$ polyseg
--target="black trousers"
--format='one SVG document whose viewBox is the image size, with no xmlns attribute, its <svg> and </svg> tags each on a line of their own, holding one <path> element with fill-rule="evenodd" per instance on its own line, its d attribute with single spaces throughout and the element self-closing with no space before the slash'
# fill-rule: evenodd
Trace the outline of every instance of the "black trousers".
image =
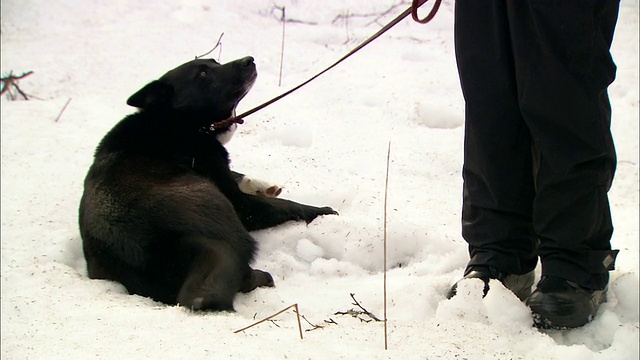
<svg viewBox="0 0 640 360">
<path fill-rule="evenodd" d="M 542 275 L 558 276 L 592 289 L 603 289 L 606 285 L 618 251 L 611 251 L 610 241 L 613 229 L 607 194 L 615 173 L 616 155 L 610 130 L 611 112 L 607 88 L 615 79 L 616 66 L 609 54 L 620 2 L 609 0 L 525 0 L 499 1 L 457 0 L 455 7 L 455 38 L 456 56 L 466 108 L 463 178 L 462 235 L 468 243 L 471 260 L 468 265 L 489 265 L 511 274 L 522 274 L 535 269 L 539 255 L 542 263 Z"/>
</svg>

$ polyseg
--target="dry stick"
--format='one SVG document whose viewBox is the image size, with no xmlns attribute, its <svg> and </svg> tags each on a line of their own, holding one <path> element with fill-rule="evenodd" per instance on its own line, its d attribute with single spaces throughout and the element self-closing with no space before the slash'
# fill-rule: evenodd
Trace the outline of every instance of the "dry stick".
<svg viewBox="0 0 640 360">
<path fill-rule="evenodd" d="M 196 56 L 195 59 L 198 59 L 208 55 L 212 52 L 217 48 L 220 47 L 221 49 L 222 45 L 221 40 L 224 34 L 224 33 L 225 32 L 221 33 L 216 43 L 216 44 L 211 50 L 204 54 L 199 56 Z M 220 53 L 221 53 L 222 48 L 221 50 L 220 48 Z M 219 55 L 218 60 L 220 57 L 220 55 Z"/>
<path fill-rule="evenodd" d="M 382 18 L 390 14 L 395 12 L 397 8 L 402 7 L 404 7 L 411 4 L 411 0 L 402 0 L 398 2 L 398 3 L 390 5 L 386 10 L 368 13 L 367 13 L 356 15 L 365 18 L 375 17 L 374 22 L 381 18 Z M 372 23 L 368 23 L 367 26 L 373 24 L 373 21 Z"/>
<path fill-rule="evenodd" d="M 393 5 L 389 8 L 383 12 L 361 13 L 351 13 L 347 12 L 346 14 L 339 14 L 332 20 L 332 24 L 334 24 L 340 20 L 346 19 L 361 18 L 375 18 L 364 26 L 369 26 L 378 22 L 382 18 L 395 11 L 398 7 L 406 5 L 412 1 L 405 2 L 407 1 L 401 1 L 400 3 Z"/>
<path fill-rule="evenodd" d="M 286 22 L 285 7 L 277 7 L 276 5 L 276 9 L 281 10 L 282 14 L 281 18 L 282 26 L 281 52 L 280 64 L 279 75 L 279 79 L 278 86 L 281 86 L 282 82 L 283 59 L 284 58 L 285 36 L 285 26 Z"/>
<path fill-rule="evenodd" d="M 383 288 L 384 326 L 384 347 L 386 351 L 388 348 L 388 339 L 387 316 L 387 210 L 388 188 L 389 177 L 390 157 L 391 142 L 389 141 L 388 145 L 388 149 L 386 167 L 385 189 L 384 202 L 384 207 L 383 248 Z"/>
<path fill-rule="evenodd" d="M 304 315 L 300 315 L 303 320 L 312 327 L 311 329 L 307 329 L 304 331 L 312 331 L 318 329 L 322 329 L 323 327 L 324 326 L 317 325 L 310 322 Z"/>
<path fill-rule="evenodd" d="M 395 12 L 395 11 L 398 7 L 406 5 L 407 4 L 403 1 L 401 1 L 401 2 L 395 5 L 393 5 L 385 11 L 379 14 L 373 14 L 375 15 L 373 16 L 378 15 L 373 21 L 368 24 L 367 25 L 367 26 L 372 24 L 374 23 L 378 23 L 379 20 L 390 13 Z"/>
<path fill-rule="evenodd" d="M 308 25 L 317 25 L 318 23 L 319 22 L 308 21 L 289 18 L 290 19 L 286 19 L 286 22 L 290 23 L 294 23 Z"/>
<path fill-rule="evenodd" d="M 300 316 L 298 308 L 298 304 L 296 303 L 272 315 L 265 318 L 246 327 L 235 331 L 233 332 L 236 333 L 242 332 L 244 331 L 259 324 L 272 319 L 273 318 L 279 315 L 292 308 L 294 308 L 294 310 L 297 316 L 298 328 L 301 341 L 303 338 L 303 334 L 301 325 Z"/>
<path fill-rule="evenodd" d="M 349 30 L 349 23 L 350 15 L 349 17 L 349 12 L 347 9 L 347 13 L 345 19 L 345 31 L 346 39 L 345 44 L 349 42 L 350 41 Z"/>
<path fill-rule="evenodd" d="M 324 329 L 324 326 L 311 323 L 304 315 L 300 315 L 303 320 L 304 320 L 313 328 L 307 329 L 304 330 L 307 332 L 313 331 L 319 329 Z M 337 324 L 333 319 L 329 318 L 328 320 L 324 320 L 324 323 L 327 324 Z"/>
<path fill-rule="evenodd" d="M 58 122 L 60 119 L 63 113 L 66 109 L 72 99 L 73 98 L 69 98 L 65 104 L 57 117 L 56 116 L 55 122 Z"/>
<path fill-rule="evenodd" d="M 362 306 L 359 301 L 355 298 L 355 294 L 354 293 L 350 293 L 351 298 L 354 302 L 353 304 L 361 309 L 361 311 L 351 309 L 345 312 L 337 312 L 334 314 L 339 315 L 350 315 L 354 317 L 358 318 L 362 321 L 367 322 L 372 321 L 370 320 L 368 321 L 359 317 L 358 315 L 366 315 L 372 319 L 373 320 L 377 322 L 383 321 L 378 318 L 372 313 Z"/>
<path fill-rule="evenodd" d="M 11 100 L 15 100 L 15 97 L 11 91 L 10 87 L 14 87 L 15 90 L 21 95 L 22 95 L 25 100 L 29 100 L 29 96 L 21 90 L 17 82 L 22 79 L 34 73 L 33 71 L 29 71 L 19 76 L 14 76 L 12 71 L 10 71 L 9 76 L 0 78 L 2 85 L 0 95 L 2 95 L 6 92 L 8 92 L 8 95 Z"/>
</svg>

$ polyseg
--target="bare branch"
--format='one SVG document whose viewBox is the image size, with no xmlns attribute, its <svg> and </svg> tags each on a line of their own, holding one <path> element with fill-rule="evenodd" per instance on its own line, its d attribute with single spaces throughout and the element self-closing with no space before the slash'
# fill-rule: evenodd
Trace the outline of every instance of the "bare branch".
<svg viewBox="0 0 640 360">
<path fill-rule="evenodd" d="M 393 5 L 386 10 L 382 12 L 365 13 L 357 14 L 350 13 L 337 15 L 332 21 L 333 25 L 334 24 L 339 21 L 347 21 L 351 18 L 372 18 L 374 19 L 365 25 L 367 26 L 376 23 L 382 18 L 386 16 L 391 13 L 395 13 L 396 9 L 400 7 L 406 7 L 411 1 L 401 1 L 398 3 Z"/>
<path fill-rule="evenodd" d="M 289 19 L 284 20 L 289 23 L 294 23 L 308 25 L 315 25 L 319 24 L 317 22 L 301 20 L 289 18 Z"/>
<path fill-rule="evenodd" d="M 350 293 L 351 298 L 354 300 L 354 305 L 358 306 L 363 312 L 366 316 L 367 315 L 376 321 L 382 321 L 373 314 L 366 309 L 356 300 L 355 295 L 354 293 Z"/>
<path fill-rule="evenodd" d="M 324 320 L 325 323 L 329 324 L 333 324 L 338 325 L 337 321 L 336 323 L 332 318 L 327 319 L 329 320 Z"/>
<path fill-rule="evenodd" d="M 55 122 L 58 122 L 64 112 L 72 99 L 73 98 L 69 98 L 65 104 L 57 117 L 56 116 Z"/>
<path fill-rule="evenodd" d="M 312 323 L 303 315 L 301 315 L 302 319 L 313 328 L 309 329 L 305 329 L 306 332 L 308 332 L 319 329 L 324 329 L 324 326 L 318 325 Z"/>
<path fill-rule="evenodd" d="M 302 20 L 290 18 L 285 18 L 284 13 L 284 6 L 280 6 L 274 5 L 272 9 L 272 15 L 280 22 L 295 23 L 299 24 L 312 25 L 316 25 L 319 23 L 312 21 Z M 281 12 L 278 14 L 274 13 L 277 11 Z"/>
<path fill-rule="evenodd" d="M 281 11 L 282 32 L 281 41 L 281 53 L 280 62 L 279 77 L 278 86 L 281 86 L 282 82 L 283 61 L 284 59 L 285 40 L 285 36 L 286 32 L 285 33 L 286 15 L 285 8 L 283 5 L 282 7 L 274 6 L 274 8 Z"/>
<path fill-rule="evenodd" d="M 298 307 L 297 303 L 281 310 L 274 314 L 267 317 L 248 326 L 238 330 L 234 331 L 234 333 L 237 333 L 242 332 L 250 328 L 270 320 L 275 317 L 283 313 L 292 308 L 293 308 L 295 313 L 296 313 L 300 338 L 302 341 L 303 337 L 303 336 L 300 318 Z"/>
<path fill-rule="evenodd" d="M 371 322 L 373 319 L 377 322 L 383 321 L 377 317 L 362 306 L 357 300 L 354 293 L 349 293 L 354 302 L 353 304 L 362 310 L 351 309 L 345 312 L 336 312 L 335 315 L 349 315 L 353 317 L 357 318 L 363 322 Z M 367 319 L 360 316 L 365 315 L 371 319 Z"/>
<path fill-rule="evenodd" d="M 222 49 L 222 45 L 221 40 L 224 34 L 225 33 L 221 33 L 215 45 L 211 50 L 204 54 L 199 56 L 196 56 L 195 59 L 198 59 L 206 56 L 213 52 L 216 48 L 220 47 L 220 50 L 218 58 L 219 61 Z"/>
<path fill-rule="evenodd" d="M 383 280 L 383 292 L 384 314 L 384 347 L 386 351 L 388 348 L 388 340 L 387 317 L 387 214 L 388 194 L 389 174 L 390 162 L 391 144 L 390 140 L 388 144 L 388 149 L 386 163 L 385 189 L 384 198 L 384 223 L 383 227 L 384 231 L 383 236 L 383 267 L 384 271 Z"/>
<path fill-rule="evenodd" d="M 0 96 L 7 93 L 10 100 L 16 100 L 16 95 L 12 92 L 12 88 L 26 100 L 29 100 L 29 96 L 19 88 L 18 81 L 34 73 L 33 71 L 29 71 L 19 76 L 14 76 L 11 70 L 8 76 L 0 78 L 2 84 L 0 88 Z"/>
</svg>

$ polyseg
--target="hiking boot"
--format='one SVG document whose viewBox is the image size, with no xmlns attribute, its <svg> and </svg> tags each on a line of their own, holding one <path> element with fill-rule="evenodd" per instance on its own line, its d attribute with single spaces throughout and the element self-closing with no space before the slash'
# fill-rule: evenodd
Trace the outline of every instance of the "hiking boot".
<svg viewBox="0 0 640 360">
<path fill-rule="evenodd" d="M 507 274 L 495 268 L 487 266 L 470 266 L 465 272 L 464 277 L 453 285 L 447 295 L 447 299 L 450 299 L 457 294 L 457 286 L 459 282 L 468 279 L 480 279 L 484 282 L 483 297 L 485 296 L 489 290 L 489 283 L 490 279 L 495 279 L 500 281 L 505 287 L 511 291 L 523 302 L 531 293 L 531 289 L 535 280 L 534 271 L 521 275 Z"/>
<path fill-rule="evenodd" d="M 575 283 L 561 278 L 549 276 L 544 276 L 538 284 L 536 290 L 526 299 L 526 305 L 529 306 L 533 314 L 534 326 L 544 329 L 563 329 L 580 327 L 590 322 L 595 315 L 600 305 L 607 300 L 607 289 L 601 290 L 594 290 L 582 287 Z"/>
</svg>

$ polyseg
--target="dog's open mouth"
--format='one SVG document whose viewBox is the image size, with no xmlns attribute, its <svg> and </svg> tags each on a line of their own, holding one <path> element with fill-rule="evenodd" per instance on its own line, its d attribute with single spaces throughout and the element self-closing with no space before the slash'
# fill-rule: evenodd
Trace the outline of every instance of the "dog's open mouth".
<svg viewBox="0 0 640 360">
<path fill-rule="evenodd" d="M 238 90 L 234 97 L 236 98 L 236 105 L 246 96 L 253 86 L 257 78 L 257 73 L 254 69 L 249 75 L 248 78 L 244 81 L 244 85 Z"/>
<path fill-rule="evenodd" d="M 244 119 L 236 117 L 236 110 L 234 106 L 231 116 L 227 119 L 210 124 L 210 131 L 223 130 L 233 125 L 235 130 L 238 124 L 244 123 Z M 234 97 L 236 98 L 236 105 L 246 96 L 253 86 L 257 77 L 257 72 L 253 71 L 250 76 L 246 81 L 244 85 L 237 93 Z"/>
<path fill-rule="evenodd" d="M 231 112 L 231 116 L 227 119 L 210 124 L 209 129 L 211 131 L 215 131 L 221 134 L 224 133 L 233 133 L 237 127 L 237 124 L 242 124 L 245 120 L 236 116 L 236 108 L 240 101 L 246 96 L 253 86 L 257 78 L 257 71 L 252 57 L 248 57 L 236 61 L 235 63 L 239 62 L 244 70 L 238 80 L 242 83 L 235 91 L 231 93 L 230 97 L 235 105 Z M 233 127 L 232 131 L 228 131 L 232 127 Z"/>
</svg>

